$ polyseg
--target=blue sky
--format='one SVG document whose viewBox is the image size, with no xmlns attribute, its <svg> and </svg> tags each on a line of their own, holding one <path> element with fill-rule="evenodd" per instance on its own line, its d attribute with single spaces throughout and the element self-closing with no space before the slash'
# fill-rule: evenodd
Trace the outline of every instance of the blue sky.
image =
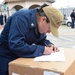
<svg viewBox="0 0 75 75">
<path fill-rule="evenodd" d="M 75 0 L 54 0 L 57 2 L 53 3 L 53 6 L 58 8 L 65 7 L 75 7 Z"/>
</svg>

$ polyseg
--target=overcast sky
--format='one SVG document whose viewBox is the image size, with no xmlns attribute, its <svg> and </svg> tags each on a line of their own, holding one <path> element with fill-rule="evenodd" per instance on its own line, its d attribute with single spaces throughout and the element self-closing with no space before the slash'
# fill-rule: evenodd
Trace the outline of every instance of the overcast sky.
<svg viewBox="0 0 75 75">
<path fill-rule="evenodd" d="M 53 3 L 53 7 L 54 6 L 58 8 L 65 7 L 69 7 L 67 6 L 71 7 L 75 7 L 75 0 L 54 0 L 57 2 Z"/>
<path fill-rule="evenodd" d="M 3 2 L 5 0 L 0 0 L 0 2 Z"/>
</svg>

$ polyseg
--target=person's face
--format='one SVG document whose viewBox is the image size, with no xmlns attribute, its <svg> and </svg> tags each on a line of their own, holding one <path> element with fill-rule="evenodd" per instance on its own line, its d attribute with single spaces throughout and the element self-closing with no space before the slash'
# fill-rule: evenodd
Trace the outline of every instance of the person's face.
<svg viewBox="0 0 75 75">
<path fill-rule="evenodd" d="M 48 19 L 45 17 L 46 16 L 42 17 L 41 17 L 39 22 L 38 25 L 38 29 L 39 33 L 43 34 L 46 33 L 50 33 L 51 32 L 50 29 L 50 22 L 45 21 Z"/>
</svg>

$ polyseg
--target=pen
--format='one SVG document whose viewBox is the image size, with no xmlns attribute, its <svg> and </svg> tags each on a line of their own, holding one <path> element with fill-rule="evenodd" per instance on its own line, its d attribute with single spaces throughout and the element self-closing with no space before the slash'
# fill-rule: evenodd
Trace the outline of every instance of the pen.
<svg viewBox="0 0 75 75">
<path fill-rule="evenodd" d="M 44 42 L 45 46 L 50 47 L 52 46 L 49 46 L 45 43 Z M 53 50 L 54 52 L 54 48 L 53 46 Z"/>
</svg>

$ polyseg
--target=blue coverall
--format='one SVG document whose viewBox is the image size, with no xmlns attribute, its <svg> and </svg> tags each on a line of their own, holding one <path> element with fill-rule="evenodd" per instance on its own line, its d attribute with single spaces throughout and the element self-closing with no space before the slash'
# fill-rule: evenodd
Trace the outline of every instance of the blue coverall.
<svg viewBox="0 0 75 75">
<path fill-rule="evenodd" d="M 16 59 L 21 57 L 24 58 L 32 58 L 43 55 L 45 43 L 47 44 L 51 44 L 51 42 L 47 40 L 46 41 L 46 36 L 45 34 L 41 34 L 38 32 L 36 18 L 37 9 L 26 10 L 22 9 L 23 10 L 20 10 L 15 13 L 11 16 L 9 17 L 3 30 L 0 36 L 0 75 L 8 75 L 8 66 L 9 68 L 8 64 L 9 62 Z"/>
</svg>

